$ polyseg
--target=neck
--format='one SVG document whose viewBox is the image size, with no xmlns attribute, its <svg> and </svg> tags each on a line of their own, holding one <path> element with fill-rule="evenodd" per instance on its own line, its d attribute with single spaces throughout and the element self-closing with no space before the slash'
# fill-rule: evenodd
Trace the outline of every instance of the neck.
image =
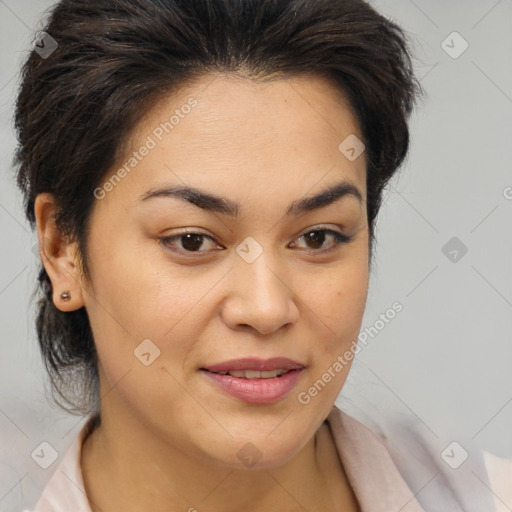
<svg viewBox="0 0 512 512">
<path fill-rule="evenodd" d="M 302 449 L 282 466 L 263 470 L 235 470 L 217 463 L 193 457 L 181 450 L 178 443 L 173 444 L 154 435 L 132 415 L 109 409 L 102 411 L 101 423 L 84 441 L 82 449 L 82 473 L 92 512 L 161 510 L 199 512 L 206 510 L 217 512 L 285 510 L 289 511 L 356 510 L 356 502 L 338 458 L 328 425 L 324 423 Z"/>
</svg>

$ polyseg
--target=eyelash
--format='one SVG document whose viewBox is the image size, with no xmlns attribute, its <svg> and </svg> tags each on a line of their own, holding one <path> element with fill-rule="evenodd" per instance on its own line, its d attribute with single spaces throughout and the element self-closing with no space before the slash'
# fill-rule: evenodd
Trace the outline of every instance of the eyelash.
<svg viewBox="0 0 512 512">
<path fill-rule="evenodd" d="M 326 249 L 306 249 L 306 251 L 318 254 L 325 254 L 337 249 L 341 245 L 346 244 L 352 241 L 353 235 L 351 236 L 345 235 L 334 230 L 326 228 L 319 228 L 317 229 L 311 229 L 300 236 L 297 240 L 299 240 L 311 233 L 317 233 L 324 232 L 333 236 L 335 242 L 333 247 Z M 184 253 L 192 256 L 203 253 L 207 255 L 209 251 L 193 251 L 170 249 L 170 243 L 187 235 L 198 235 L 206 239 L 209 239 L 216 243 L 212 237 L 203 233 L 195 232 L 184 232 L 168 237 L 160 238 L 160 242 L 164 245 L 165 248 L 173 252 Z"/>
</svg>

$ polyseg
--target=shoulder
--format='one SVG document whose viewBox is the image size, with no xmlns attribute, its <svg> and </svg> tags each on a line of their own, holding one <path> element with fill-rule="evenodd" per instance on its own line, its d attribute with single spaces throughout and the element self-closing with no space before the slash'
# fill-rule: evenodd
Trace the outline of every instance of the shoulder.
<svg viewBox="0 0 512 512">
<path fill-rule="evenodd" d="M 42 493 L 38 501 L 35 506 L 34 512 L 91 512 L 84 487 L 80 463 L 82 443 L 99 422 L 99 417 L 96 413 L 88 417 L 86 422 L 78 433 L 65 453 L 60 463 L 44 488 Z"/>
<path fill-rule="evenodd" d="M 454 442 L 454 437 L 446 432 L 437 436 L 423 429 L 413 421 L 402 418 L 387 422 L 384 427 L 376 423 L 369 427 L 335 406 L 330 413 L 328 419 L 340 458 L 357 495 L 358 490 L 363 496 L 370 495 L 367 510 L 386 510 L 372 502 L 371 494 L 386 499 L 391 495 L 394 502 L 387 504 L 389 510 L 436 512 L 463 512 L 467 510 L 502 510 L 493 497 L 491 480 L 498 482 L 503 471 L 490 471 L 492 465 L 495 469 L 499 464 L 484 463 L 482 451 L 464 440 Z M 507 475 L 510 480 L 512 466 L 509 462 Z M 457 465 L 453 463 L 454 457 L 460 458 Z"/>
<path fill-rule="evenodd" d="M 342 464 L 363 511 L 379 511 L 400 510 L 404 512 L 425 512 L 394 463 L 388 451 L 380 438 L 368 427 L 350 415 L 334 406 L 327 419 Z"/>
</svg>

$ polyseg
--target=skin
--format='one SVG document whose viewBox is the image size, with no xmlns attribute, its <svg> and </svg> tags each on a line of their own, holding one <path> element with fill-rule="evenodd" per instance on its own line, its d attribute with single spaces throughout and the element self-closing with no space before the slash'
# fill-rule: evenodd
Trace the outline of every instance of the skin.
<svg viewBox="0 0 512 512">
<path fill-rule="evenodd" d="M 281 78 L 268 82 L 254 82 L 236 75 L 209 75 L 160 100 L 130 134 L 125 153 L 105 181 L 147 140 L 157 126 L 194 96 L 198 105 L 113 189 L 95 203 L 88 242 L 89 282 L 79 272 L 77 247 L 58 232 L 52 219 L 56 203 L 49 193 L 37 196 L 36 213 L 40 241 L 44 239 L 43 261 L 53 285 L 55 305 L 64 312 L 86 306 L 99 356 L 102 423 L 83 443 L 81 466 L 92 511 L 180 511 L 357 510 L 357 503 L 335 449 L 326 419 L 348 375 L 348 364 L 305 406 L 297 396 L 316 382 L 359 335 L 368 291 L 368 226 L 366 212 L 366 165 L 364 155 L 351 162 L 337 148 L 350 133 L 363 138 L 347 98 L 322 77 L 311 76 Z M 248 404 L 217 389 L 198 368 L 239 357 L 268 358 L 285 355 L 306 365 L 293 392 L 274 404 Z M 154 187 L 186 184 L 240 203 L 239 219 L 207 211 L 182 200 L 166 197 L 141 201 L 141 196 Z M 296 217 L 283 216 L 289 204 L 341 181 L 348 181 L 358 188 L 364 201 L 348 195 L 328 206 Z M 337 245 L 331 234 L 315 245 L 302 237 L 320 226 L 353 236 L 349 243 Z M 182 233 L 186 229 L 208 235 L 195 253 L 182 237 L 166 246 L 158 239 Z M 235 250 L 249 235 L 259 243 L 264 252 L 251 264 L 242 259 Z M 161 354 L 147 367 L 133 353 L 143 339 L 151 339 Z M 249 441 L 261 452 L 260 462 L 248 469 L 236 455 Z M 72 299 L 64 303 L 58 295 L 68 289 Z"/>
</svg>

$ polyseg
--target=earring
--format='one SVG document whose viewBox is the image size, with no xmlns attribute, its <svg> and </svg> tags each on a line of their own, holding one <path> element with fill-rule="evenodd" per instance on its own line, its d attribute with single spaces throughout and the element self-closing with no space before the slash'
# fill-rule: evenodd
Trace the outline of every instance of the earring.
<svg viewBox="0 0 512 512">
<path fill-rule="evenodd" d="M 65 302 L 69 301 L 71 298 L 71 296 L 70 291 L 65 291 L 60 294 L 61 300 Z"/>
</svg>

